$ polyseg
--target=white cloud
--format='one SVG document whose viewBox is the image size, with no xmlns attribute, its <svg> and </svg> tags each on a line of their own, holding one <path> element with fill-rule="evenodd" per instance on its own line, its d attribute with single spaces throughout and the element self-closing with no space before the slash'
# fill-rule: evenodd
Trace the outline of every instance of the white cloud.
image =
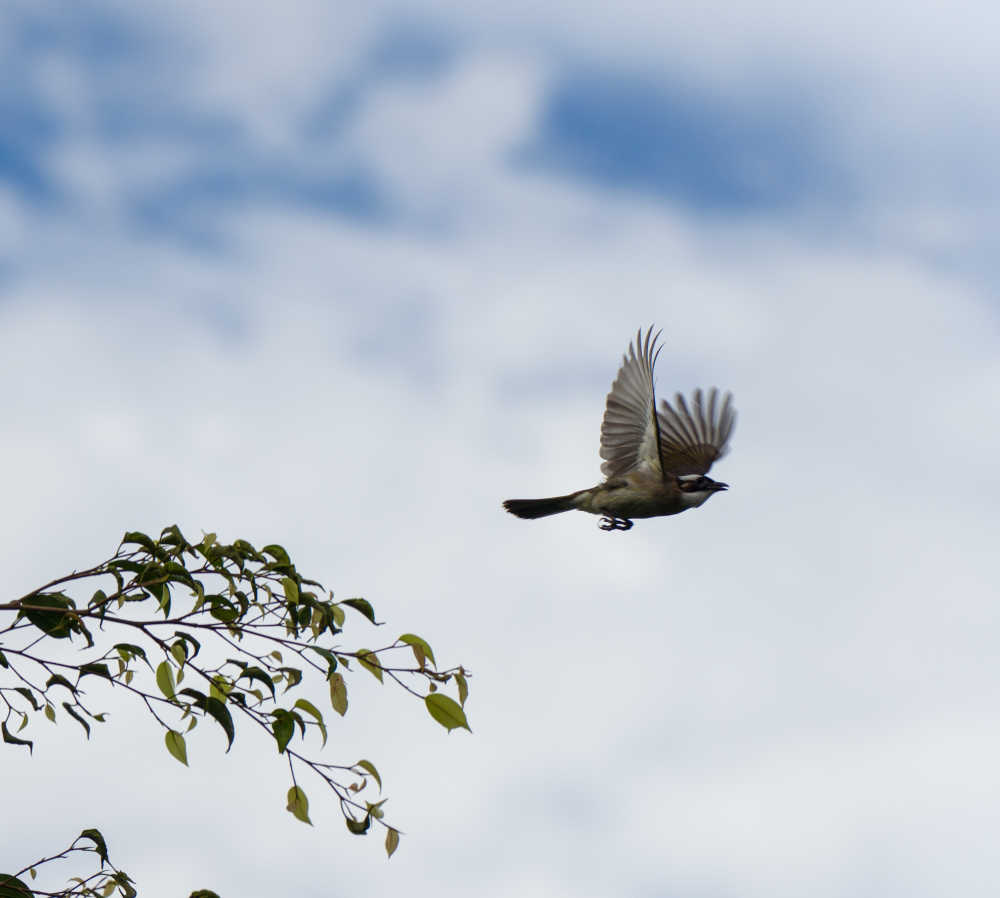
<svg viewBox="0 0 1000 898">
<path fill-rule="evenodd" d="M 466 59 L 438 79 L 389 81 L 373 92 L 347 138 L 374 170 L 396 201 L 407 207 L 413 205 L 425 215 L 448 218 L 468 205 L 455 199 L 471 195 L 473 209 L 477 207 L 474 195 L 495 170 L 504 168 L 507 156 L 533 133 L 544 83 L 537 61 L 485 54 Z"/>
</svg>

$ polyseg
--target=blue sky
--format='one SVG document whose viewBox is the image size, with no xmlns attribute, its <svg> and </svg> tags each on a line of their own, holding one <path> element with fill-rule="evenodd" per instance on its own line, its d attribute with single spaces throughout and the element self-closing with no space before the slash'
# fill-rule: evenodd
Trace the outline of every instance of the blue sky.
<svg viewBox="0 0 1000 898">
<path fill-rule="evenodd" d="M 714 41 L 701 34 L 701 22 L 679 15 L 672 43 L 657 47 L 671 17 L 643 11 L 654 27 L 644 43 L 627 28 L 618 55 L 612 50 L 620 23 L 609 23 L 608 41 L 598 49 L 580 45 L 596 39 L 583 19 L 561 30 L 528 21 L 522 29 L 473 24 L 453 14 L 376 8 L 346 29 L 354 40 L 328 46 L 329 64 L 304 50 L 301 67 L 283 57 L 277 71 L 252 65 L 260 37 L 251 32 L 257 16 L 273 27 L 271 15 L 251 13 L 222 38 L 209 27 L 200 34 L 179 14 L 151 6 L 142 17 L 125 5 L 85 3 L 68 10 L 46 4 L 15 7 L 7 14 L 0 175 L 13 196 L 40 211 L 97 215 L 103 223 L 215 250 L 225 249 L 225 229 L 216 226 L 217 217 L 247 207 L 292 207 L 375 226 L 445 227 L 453 210 L 439 204 L 432 210 L 405 208 L 356 131 L 380 96 L 395 90 L 433 91 L 478 57 L 506 61 L 511 71 L 495 73 L 494 88 L 503 90 L 515 67 L 535 70 L 532 117 L 496 158 L 496 165 L 574 179 L 585 190 L 626 191 L 693 215 L 811 216 L 843 228 L 848 236 L 872 212 L 993 213 L 998 189 L 991 162 L 997 145 L 996 129 L 979 115 L 989 107 L 979 80 L 964 79 L 962 55 L 939 50 L 933 90 L 917 79 L 897 85 L 920 64 L 933 9 L 905 23 L 906 6 L 869 25 L 878 37 L 880 24 L 895 36 L 895 62 L 874 69 L 866 42 L 837 47 L 850 39 L 824 20 L 789 22 L 788 44 L 752 28 L 739 45 L 741 22 L 715 22 Z M 80 169 L 62 169 L 52 158 L 83 151 L 127 168 L 90 195 Z M 226 61 L 242 37 L 246 58 L 213 65 L 213 48 Z M 274 39 L 292 56 L 299 25 Z M 304 3 L 291 17 L 308 21 L 318 9 Z M 764 23 L 789 10 L 761 8 L 756 14 Z M 225 13 L 203 13 L 219 29 L 226 28 Z M 141 160 L 157 152 L 159 165 L 147 171 Z M 808 54 L 808 38 L 824 31 L 829 30 Z M 750 19 L 755 6 L 736 7 Z"/>
<path fill-rule="evenodd" d="M 182 528 L 287 545 L 301 566 L 344 595 L 367 595 L 391 625 L 427 636 L 438 655 L 472 668 L 472 735 L 446 735 L 404 701 L 359 680 L 357 714 L 336 735 L 336 754 L 376 760 L 405 840 L 388 865 L 377 845 L 350 839 L 315 790 L 310 831 L 283 812 L 284 773 L 252 739 L 223 757 L 210 738 L 193 745 L 190 771 L 166 756 L 158 733 L 126 705 L 87 743 L 65 727 L 36 734 L 35 757 L 5 756 L 4 793 L 31 810 L 2 851 L 27 860 L 96 824 L 148 896 L 209 887 L 223 895 L 392 893 L 569 896 L 925 896 L 990 894 L 997 832 L 1000 671 L 994 652 L 998 342 L 996 10 L 981 3 L 939 11 L 927 3 L 843 4 L 820 15 L 793 3 L 625 4 L 614 13 L 570 4 L 371 4 L 350 10 L 308 0 L 285 4 L 13 3 L 0 12 L 0 323 L 6 515 L 0 531 L 12 594 L 111 553 L 124 529 Z M 652 322 L 665 328 L 657 381 L 662 394 L 714 385 L 733 390 L 740 415 L 731 453 L 714 471 L 733 488 L 695 512 L 606 535 L 584 514 L 523 523 L 500 511 L 502 498 L 562 493 L 596 483 L 602 402 L 632 334 Z M 206 796 L 194 820 L 176 796 L 185 789 Z M 266 868 L 249 847 L 269 843 Z"/>
</svg>

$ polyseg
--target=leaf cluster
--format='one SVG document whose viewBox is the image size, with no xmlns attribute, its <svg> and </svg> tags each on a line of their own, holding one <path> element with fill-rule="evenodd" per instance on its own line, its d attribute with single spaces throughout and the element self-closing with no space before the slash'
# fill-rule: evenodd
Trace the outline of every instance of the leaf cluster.
<svg viewBox="0 0 1000 898">
<path fill-rule="evenodd" d="M 399 831 L 383 819 L 384 798 L 368 802 L 362 794 L 369 786 L 381 792 L 381 776 L 370 760 L 336 764 L 318 760 L 307 743 L 325 747 L 332 719 L 306 696 L 321 682 L 337 717 L 348 714 L 350 678 L 362 669 L 380 682 L 394 684 L 424 703 L 430 716 L 447 729 L 469 728 L 464 708 L 468 693 L 468 673 L 462 666 L 439 669 L 432 648 L 423 638 L 408 632 L 378 648 L 346 648 L 341 641 L 351 616 L 380 627 L 373 606 L 363 598 L 336 599 L 320 582 L 302 576 L 282 546 L 273 543 L 259 549 L 244 539 L 224 545 L 211 532 L 193 544 L 173 525 L 155 539 L 141 532 L 127 532 L 114 556 L 96 566 L 61 577 L 13 601 L 0 604 L 0 612 L 11 612 L 9 623 L 0 616 L 0 735 L 5 743 L 33 750 L 36 736 L 28 724 L 39 715 L 54 723 L 64 716 L 77 722 L 90 737 L 93 724 L 107 722 L 108 715 L 94 705 L 104 689 L 122 690 L 142 704 L 163 731 L 166 750 L 182 764 L 189 764 L 188 737 L 206 719 L 222 730 L 228 752 L 244 726 L 259 727 L 273 738 L 277 754 L 287 761 L 291 783 L 284 805 L 295 818 L 310 824 L 308 797 L 298 780 L 302 772 L 312 774 L 334 793 L 349 832 L 361 835 L 377 823 L 386 830 L 385 848 L 390 857 L 399 842 Z M 64 644 L 79 650 L 73 655 L 58 650 Z"/>
<path fill-rule="evenodd" d="M 136 898 L 137 893 L 132 879 L 125 873 L 110 863 L 105 838 L 98 829 L 84 829 L 68 847 L 58 854 L 42 858 L 13 874 L 0 873 L 0 898 L 29 898 L 33 896 L 48 896 L 52 898 L 109 898 L 113 895 L 123 898 Z M 68 858 L 77 853 L 96 854 L 99 862 L 97 871 L 86 877 L 75 876 L 70 878 L 66 887 L 56 891 L 46 891 L 32 887 L 41 866 Z M 28 876 L 32 884 L 25 883 L 23 876 Z"/>
</svg>

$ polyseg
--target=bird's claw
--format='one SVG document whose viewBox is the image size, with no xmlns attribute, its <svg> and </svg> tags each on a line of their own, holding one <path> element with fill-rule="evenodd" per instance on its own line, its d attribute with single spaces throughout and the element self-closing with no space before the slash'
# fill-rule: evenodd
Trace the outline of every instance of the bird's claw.
<svg viewBox="0 0 1000 898">
<path fill-rule="evenodd" d="M 632 528 L 633 521 L 629 519 L 622 519 L 615 517 L 603 516 L 599 523 L 599 528 L 605 531 L 621 530 L 626 531 Z"/>
</svg>

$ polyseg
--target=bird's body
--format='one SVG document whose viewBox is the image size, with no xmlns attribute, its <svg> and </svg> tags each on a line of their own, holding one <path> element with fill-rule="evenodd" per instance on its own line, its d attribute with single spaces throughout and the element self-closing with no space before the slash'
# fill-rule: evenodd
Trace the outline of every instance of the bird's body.
<svg viewBox="0 0 1000 898">
<path fill-rule="evenodd" d="M 735 420 L 729 393 L 719 402 L 718 390 L 711 389 L 706 402 L 701 390 L 696 390 L 690 408 L 681 394 L 675 394 L 676 410 L 665 399 L 657 412 L 652 370 L 659 352 L 651 327 L 643 339 L 641 330 L 629 350 L 608 395 L 601 436 L 602 471 L 608 479 L 597 486 L 562 496 L 531 500 L 507 500 L 503 504 L 509 512 L 523 518 L 537 518 L 576 509 L 603 516 L 600 527 L 606 530 L 631 529 L 632 519 L 672 515 L 703 504 L 714 492 L 727 489 L 727 485 L 705 476 L 715 460 L 725 453 Z"/>
</svg>

